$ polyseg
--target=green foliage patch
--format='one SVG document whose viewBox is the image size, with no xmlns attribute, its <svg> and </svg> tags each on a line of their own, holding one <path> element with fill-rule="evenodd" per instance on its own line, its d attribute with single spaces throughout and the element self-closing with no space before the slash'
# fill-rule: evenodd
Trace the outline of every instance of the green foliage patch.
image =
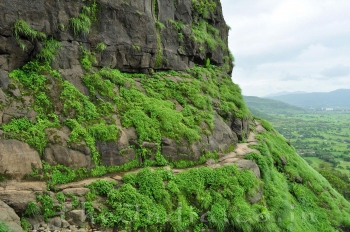
<svg viewBox="0 0 350 232">
<path fill-rule="evenodd" d="M 197 14 L 206 18 L 208 17 L 210 13 L 214 12 L 216 8 L 216 2 L 213 0 L 192 0 L 192 7 Z"/>
<path fill-rule="evenodd" d="M 43 40 L 46 39 L 46 34 L 42 32 L 37 31 L 31 28 L 31 27 L 26 21 L 19 19 L 14 23 L 13 30 L 16 40 L 19 40 L 21 36 L 31 39 L 32 41 L 35 39 Z"/>
<path fill-rule="evenodd" d="M 24 215 L 31 217 L 33 216 L 34 217 L 40 214 L 41 213 L 41 209 L 40 208 L 37 204 L 36 202 L 28 202 L 26 209 L 24 213 Z"/>
<path fill-rule="evenodd" d="M 204 45 L 208 47 L 210 51 L 214 51 L 219 45 L 224 52 L 225 50 L 226 52 L 227 48 L 220 36 L 218 29 L 217 29 L 205 21 L 201 19 L 198 23 L 193 25 L 191 39 L 197 42 L 202 46 L 204 46 Z"/>
<path fill-rule="evenodd" d="M 4 222 L 0 222 L 0 232 L 9 232 L 9 228 Z"/>
<path fill-rule="evenodd" d="M 37 196 L 37 200 L 41 203 L 44 220 L 47 222 L 48 220 L 48 218 L 55 216 L 56 212 L 55 207 L 54 209 L 54 204 L 53 200 L 48 194 L 44 193 L 45 194 L 39 195 Z"/>
<path fill-rule="evenodd" d="M 123 178 L 124 183 L 121 187 L 115 188 L 113 183 L 100 180 L 89 185 L 90 191 L 101 196 L 106 198 L 105 208 L 101 212 L 95 211 L 93 213 L 94 221 L 99 224 L 110 227 L 117 226 L 120 228 L 128 230 L 140 230 L 144 229 L 149 230 L 184 231 L 209 227 L 223 231 L 229 227 L 234 221 L 229 212 L 244 213 L 250 204 L 246 200 L 246 195 L 252 189 L 258 186 L 259 182 L 250 171 L 239 171 L 236 166 L 226 166 L 218 169 L 204 168 L 193 169 L 174 175 L 171 171 L 159 168 L 152 172 L 150 168 L 145 168 L 136 174 L 132 173 L 126 174 Z M 254 208 L 259 209 L 265 208 L 254 203 Z M 252 228 L 256 228 L 253 221 L 251 223 Z M 205 218 L 206 224 L 200 222 Z M 247 207 L 240 207 L 244 205 Z"/>
<path fill-rule="evenodd" d="M 336 192 L 324 178 L 307 164 L 302 158 L 298 156 L 293 147 L 290 146 L 284 138 L 275 131 L 271 131 L 258 135 L 260 144 L 253 147 L 259 150 L 261 154 L 252 153 L 246 156 L 246 158 L 255 160 L 261 170 L 262 178 L 264 182 L 264 196 L 267 208 L 271 211 L 271 217 L 275 220 L 275 224 L 280 228 L 286 228 L 290 231 L 299 231 L 303 230 L 312 231 L 334 231 L 340 226 L 350 226 L 350 221 L 348 216 L 350 211 L 350 203 L 345 200 L 338 192 Z M 282 155 L 287 162 L 282 162 Z"/>
<path fill-rule="evenodd" d="M 86 6 L 83 6 L 82 12 L 76 17 L 71 18 L 69 21 L 70 28 L 71 28 L 75 36 L 81 35 L 86 36 L 90 31 L 91 24 L 97 21 L 98 6 L 95 0 L 94 1 L 90 1 L 90 4 Z"/>
<path fill-rule="evenodd" d="M 2 125 L 1 128 L 4 130 L 6 138 L 15 138 L 21 141 L 27 142 L 28 144 L 32 146 L 38 150 L 41 155 L 48 142 L 47 136 L 44 130 L 50 127 L 55 127 L 59 125 L 57 118 L 52 122 L 46 119 L 42 119 L 38 118 L 36 122 L 31 122 L 28 118 L 24 117 L 24 118 L 13 119 L 7 124 Z"/>
</svg>

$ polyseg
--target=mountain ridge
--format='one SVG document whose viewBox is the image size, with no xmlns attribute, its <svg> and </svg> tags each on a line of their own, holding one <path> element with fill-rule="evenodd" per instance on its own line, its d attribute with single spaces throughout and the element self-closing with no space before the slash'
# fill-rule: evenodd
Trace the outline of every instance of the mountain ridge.
<svg viewBox="0 0 350 232">
<path fill-rule="evenodd" d="M 339 89 L 329 92 L 318 92 L 298 94 L 291 94 L 272 97 L 269 97 L 269 99 L 277 100 L 293 105 L 305 108 L 311 108 L 334 107 L 332 108 L 339 107 L 344 107 L 349 108 L 350 104 L 346 101 L 350 96 L 350 89 Z"/>
</svg>

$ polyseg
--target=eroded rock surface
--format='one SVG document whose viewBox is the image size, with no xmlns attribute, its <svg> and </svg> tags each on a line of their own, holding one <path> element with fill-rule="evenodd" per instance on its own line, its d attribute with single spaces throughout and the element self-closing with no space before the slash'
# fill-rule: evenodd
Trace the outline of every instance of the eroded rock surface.
<svg viewBox="0 0 350 232">
<path fill-rule="evenodd" d="M 0 139 L 0 173 L 11 175 L 14 178 L 20 179 L 29 174 L 33 171 L 33 168 L 42 169 L 42 163 L 38 152 L 32 148 L 26 143 L 21 142 L 17 140 L 9 139 L 11 140 L 6 140 Z"/>
<path fill-rule="evenodd" d="M 23 229 L 22 229 L 19 216 L 15 213 L 13 209 L 11 208 L 6 204 L 2 201 L 0 199 L 0 222 L 2 222 L 6 225 L 8 226 L 10 232 L 23 232 Z"/>
</svg>

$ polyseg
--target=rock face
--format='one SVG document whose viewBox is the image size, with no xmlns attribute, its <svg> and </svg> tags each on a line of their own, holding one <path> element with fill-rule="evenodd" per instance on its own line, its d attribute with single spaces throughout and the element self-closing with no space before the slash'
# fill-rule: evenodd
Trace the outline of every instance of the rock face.
<svg viewBox="0 0 350 232">
<path fill-rule="evenodd" d="M 0 222 L 2 222 L 6 225 L 8 226 L 10 232 L 22 232 L 23 230 L 21 227 L 20 219 L 16 213 L 14 212 L 12 208 L 11 208 L 6 204 L 2 201 L 0 199 Z"/>
<path fill-rule="evenodd" d="M 38 114 L 34 106 L 37 97 L 30 93 L 22 91 L 20 84 L 8 76 L 13 70 L 21 67 L 42 52 L 45 47 L 43 40 L 25 31 L 20 36 L 15 32 L 16 22 L 21 20 L 34 30 L 60 42 L 61 46 L 55 55 L 55 59 L 49 64 L 61 74 L 63 79 L 71 83 L 83 94 L 87 96 L 91 94 L 82 78 L 87 72 L 82 64 L 82 57 L 93 55 L 94 59 L 89 58 L 94 71 L 103 67 L 116 68 L 124 72 L 139 73 L 153 73 L 157 71 L 168 70 L 182 71 L 197 65 L 203 65 L 207 62 L 219 66 L 227 66 L 226 72 L 230 73 L 233 67 L 227 45 L 228 29 L 223 17 L 220 0 L 210 0 L 217 6 L 205 13 L 197 10 L 192 0 L 138 1 L 106 0 L 87 1 L 25 0 L 0 1 L 0 125 L 9 123 L 14 118 L 26 117 L 35 122 Z M 198 160 L 202 153 L 216 151 L 224 154 L 231 146 L 249 135 L 248 120 L 235 118 L 231 114 L 223 115 L 214 107 L 214 128 L 209 130 L 207 125 L 202 126 L 211 133 L 202 134 L 200 140 L 191 144 L 185 139 L 175 140 L 164 137 L 157 143 L 139 142 L 135 127 L 124 128 L 118 114 L 112 117 L 120 131 L 117 141 L 95 141 L 95 147 L 102 165 L 107 166 L 119 166 L 137 158 L 142 162 L 146 159 L 155 159 L 155 155 L 159 150 L 168 161 L 187 160 Z M 61 123 L 61 127 L 44 129 L 48 142 L 42 153 L 42 160 L 51 165 L 61 164 L 74 169 L 84 167 L 89 169 L 94 167 L 91 148 L 82 139 L 80 143 L 73 143 L 69 137 L 72 130 L 63 123 L 67 116 L 62 113 L 64 106 L 60 99 L 61 86 L 55 79 L 46 73 L 42 73 L 47 79 L 46 93 L 54 104 L 54 109 Z M 0 140 L 0 171 L 16 178 L 21 178 L 30 173 L 33 168 L 42 169 L 42 164 L 38 153 L 22 142 L 11 140 Z M 134 84 L 141 92 L 146 93 L 139 78 L 134 78 Z M 148 157 L 139 157 L 136 151 L 141 148 L 147 149 Z M 79 31 L 72 20 L 77 19 L 86 30 Z M 183 110 L 184 105 L 173 99 L 177 112 Z M 170 76 L 168 78 L 176 83 L 183 81 L 180 77 Z M 211 36 L 217 44 L 213 47 L 212 42 L 204 39 Z M 89 16 L 88 22 L 81 18 L 82 13 Z M 104 101 L 103 95 L 90 96 Z M 22 163 L 16 163 L 17 160 L 27 160 Z M 220 100 L 212 99 L 214 101 L 220 105 Z M 204 74 L 203 81 L 208 81 Z M 91 7 L 86 11 L 87 6 Z"/>
<path fill-rule="evenodd" d="M 42 168 L 42 163 L 39 155 L 37 151 L 32 148 L 27 144 L 16 140 L 0 140 L 0 173 L 6 174 L 10 175 L 15 178 L 22 178 L 26 175 L 30 174 L 33 170 L 33 168 L 40 169 Z"/>
<path fill-rule="evenodd" d="M 91 167 L 91 156 L 86 155 L 78 151 L 76 151 L 60 145 L 50 145 L 45 149 L 44 154 L 44 159 L 48 164 L 53 165 L 61 164 L 70 167 L 74 169 L 82 167 Z"/>
<path fill-rule="evenodd" d="M 213 50 L 208 49 L 207 45 L 201 45 L 190 39 L 192 26 L 198 23 L 192 8 L 192 0 L 178 0 L 154 1 L 150 0 L 130 2 L 109 0 L 98 0 L 98 20 L 92 28 L 89 34 L 81 34 L 75 37 L 69 24 L 69 19 L 78 16 L 86 1 L 72 1 L 38 0 L 34 2 L 29 0 L 12 0 L 0 2 L 1 21 L 0 34 L 0 69 L 7 72 L 24 65 L 33 55 L 40 50 L 40 43 L 35 40 L 22 40 L 26 48 L 21 48 L 13 35 L 12 28 L 17 19 L 25 20 L 34 29 L 54 37 L 63 43 L 62 49 L 53 66 L 64 70 L 74 70 L 73 74 L 78 72 L 79 60 L 81 54 L 80 45 L 88 49 L 94 49 L 100 41 L 105 43 L 106 49 L 98 54 L 96 66 L 106 66 L 121 69 L 119 70 L 138 72 L 150 69 L 165 69 L 184 70 L 195 63 L 204 64 L 206 58 L 210 58 L 213 64 L 224 64 L 223 57 L 228 55 L 228 51 L 220 47 Z M 217 8 L 207 16 L 207 21 L 219 31 L 221 39 L 227 44 L 228 29 L 223 18 L 220 1 L 215 0 Z M 173 27 L 173 21 L 182 21 L 184 25 L 180 30 Z M 157 31 L 156 21 L 166 26 Z M 161 62 L 156 62 L 157 54 L 161 54 Z M 66 71 L 67 77 L 71 75 Z M 178 39 L 179 33 L 183 34 Z"/>
</svg>

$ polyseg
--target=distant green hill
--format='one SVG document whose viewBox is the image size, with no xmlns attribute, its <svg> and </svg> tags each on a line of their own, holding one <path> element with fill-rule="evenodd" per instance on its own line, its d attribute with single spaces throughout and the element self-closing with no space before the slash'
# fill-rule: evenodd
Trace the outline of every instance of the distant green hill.
<svg viewBox="0 0 350 232">
<path fill-rule="evenodd" d="M 269 115 L 258 110 L 254 108 L 249 108 L 250 111 L 252 115 L 253 115 L 259 118 L 269 121 L 272 121 L 277 118 L 271 115 Z"/>
<path fill-rule="evenodd" d="M 338 108 L 336 107 L 350 109 L 350 89 L 340 89 L 330 92 L 323 92 L 305 93 L 291 94 L 269 97 L 267 98 L 271 99 L 281 101 L 286 103 L 304 108 Z"/>
<path fill-rule="evenodd" d="M 259 114 L 261 114 L 255 110 L 257 110 L 265 114 L 300 114 L 305 113 L 307 112 L 303 109 L 286 103 L 280 101 L 252 96 L 244 96 L 244 99 L 249 108 L 252 112 L 253 115 L 260 117 L 264 119 L 271 120 L 265 116 L 261 116 L 254 114 L 254 112 Z"/>
</svg>

